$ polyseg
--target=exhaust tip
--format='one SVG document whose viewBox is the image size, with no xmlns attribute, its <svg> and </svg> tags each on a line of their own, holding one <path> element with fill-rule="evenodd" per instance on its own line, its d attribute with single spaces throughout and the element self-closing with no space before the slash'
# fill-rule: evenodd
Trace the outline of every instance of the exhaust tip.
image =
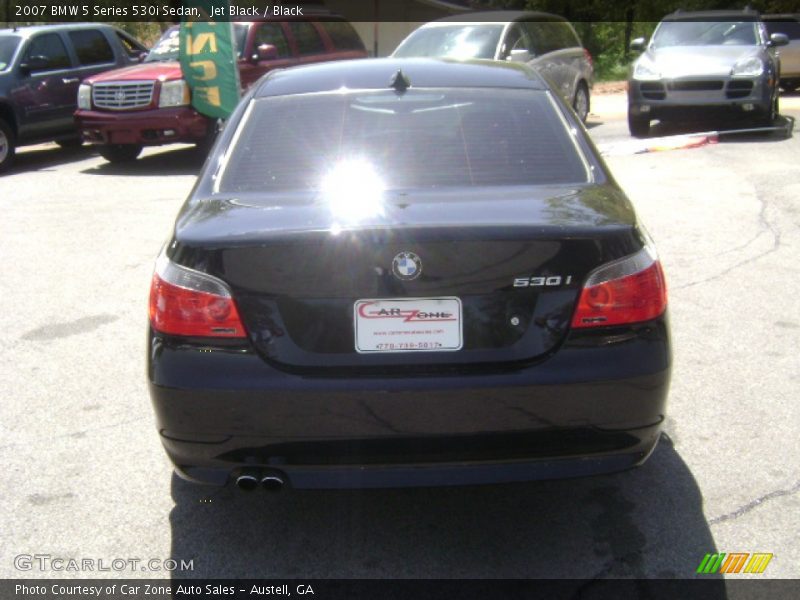
<svg viewBox="0 0 800 600">
<path fill-rule="evenodd" d="M 244 491 L 252 491 L 257 489 L 259 481 L 258 474 L 249 470 L 245 470 L 236 478 L 235 483 L 238 488 Z"/>
<path fill-rule="evenodd" d="M 279 474 L 271 473 L 263 476 L 261 480 L 261 484 L 264 490 L 271 492 L 278 492 L 282 490 L 285 484 L 285 479 Z"/>
</svg>

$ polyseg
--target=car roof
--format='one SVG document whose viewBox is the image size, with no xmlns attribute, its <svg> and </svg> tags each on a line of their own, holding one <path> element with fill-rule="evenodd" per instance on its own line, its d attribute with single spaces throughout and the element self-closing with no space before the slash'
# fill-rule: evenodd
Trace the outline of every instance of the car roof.
<svg viewBox="0 0 800 600">
<path fill-rule="evenodd" d="M 255 97 L 266 97 L 325 92 L 343 89 L 391 89 L 390 82 L 399 70 L 410 82 L 410 88 L 456 88 L 483 87 L 517 89 L 547 90 L 548 86 L 540 75 L 525 65 L 518 63 L 483 60 L 459 61 L 444 59 L 416 58 L 401 59 L 395 58 L 368 59 L 327 62 L 284 70 L 276 70 L 265 76 L 254 93 Z"/>
<path fill-rule="evenodd" d="M 53 24 L 33 25 L 27 25 L 10 28 L 0 29 L 0 35 L 7 34 L 17 35 L 26 38 L 41 31 L 71 31 L 85 29 L 112 28 L 111 25 L 103 23 L 88 23 Z"/>
<path fill-rule="evenodd" d="M 566 18 L 549 13 L 532 11 L 507 11 L 497 10 L 495 11 L 484 11 L 464 13 L 445 17 L 426 23 L 421 27 L 434 26 L 438 24 L 457 23 L 470 23 L 474 22 L 479 23 L 503 23 L 517 21 L 553 21 L 566 22 Z"/>
<path fill-rule="evenodd" d="M 661 21 L 708 21 L 712 22 L 719 21 L 760 21 L 760 15 L 757 11 L 751 10 L 727 10 L 689 11 L 681 11 L 679 10 L 664 17 Z"/>
</svg>

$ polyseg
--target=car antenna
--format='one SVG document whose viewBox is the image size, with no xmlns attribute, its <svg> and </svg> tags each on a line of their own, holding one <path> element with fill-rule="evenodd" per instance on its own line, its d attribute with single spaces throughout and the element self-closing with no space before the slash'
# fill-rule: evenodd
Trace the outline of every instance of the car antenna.
<svg viewBox="0 0 800 600">
<path fill-rule="evenodd" d="M 409 78 L 399 68 L 390 81 L 390 87 L 394 88 L 396 91 L 401 93 L 406 91 L 411 85 Z"/>
</svg>

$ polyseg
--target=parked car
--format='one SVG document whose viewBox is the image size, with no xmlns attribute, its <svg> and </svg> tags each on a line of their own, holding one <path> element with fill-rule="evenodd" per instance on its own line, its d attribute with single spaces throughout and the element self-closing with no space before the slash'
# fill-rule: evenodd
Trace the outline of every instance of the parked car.
<svg viewBox="0 0 800 600">
<path fill-rule="evenodd" d="M 101 155 L 110 162 L 121 162 L 136 159 L 144 146 L 181 142 L 208 145 L 215 135 L 215 122 L 192 108 L 189 89 L 183 78 L 179 61 L 179 30 L 177 26 L 167 31 L 141 64 L 131 68 L 107 72 L 87 80 L 80 90 L 79 107 L 75 117 L 85 140 L 97 145 Z M 242 87 L 246 89 L 265 73 L 271 70 L 318 62 L 366 57 L 367 53 L 359 36 L 348 22 L 330 16 L 316 22 L 301 20 L 249 22 L 234 22 L 234 34 L 237 48 L 239 73 Z M 181 92 L 165 94 L 164 90 L 168 87 Z"/>
<path fill-rule="evenodd" d="M 735 115 L 757 117 L 765 124 L 772 124 L 779 113 L 778 78 L 782 67 L 774 49 L 789 42 L 784 34 L 769 35 L 757 11 L 738 11 L 677 12 L 668 16 L 657 26 L 648 44 L 643 37 L 632 41 L 630 49 L 643 52 L 633 64 L 628 87 L 628 120 L 630 133 L 635 136 L 645 136 L 649 133 L 651 120 L 658 119 L 662 121 L 684 119 L 688 116 L 725 111 Z"/>
<path fill-rule="evenodd" d="M 242 488 L 438 485 L 526 480 L 612 472 L 641 464 L 655 447 L 664 418 L 671 365 L 664 276 L 652 242 L 569 106 L 536 71 L 518 62 L 375 59 L 317 65 L 273 72 L 251 88 L 220 135 L 155 266 L 149 305 L 148 381 L 162 442 L 181 477 L 214 485 L 234 481 Z"/>
<path fill-rule="evenodd" d="M 586 121 L 590 108 L 590 90 L 593 84 L 593 61 L 589 52 L 585 49 L 571 24 L 562 17 L 540 12 L 494 11 L 472 13 L 445 18 L 422 25 L 403 40 L 392 56 L 398 58 L 422 57 L 426 58 L 487 59 L 526 63 L 550 80 L 555 89 L 571 104 L 582 121 Z"/>
<path fill-rule="evenodd" d="M 136 63 L 146 51 L 145 47 L 132 37 L 117 28 L 101 24 L 70 24 L 21 27 L 0 30 L 0 171 L 6 170 L 13 160 L 16 147 L 56 140 L 60 145 L 72 145 L 81 142 L 73 118 L 80 80 L 99 72 Z"/>
<path fill-rule="evenodd" d="M 788 14 L 778 14 L 776 15 L 763 15 L 762 17 L 769 35 L 777 33 L 786 35 L 788 39 L 788 45 L 780 49 L 780 85 L 787 92 L 795 91 L 800 85 L 800 16 Z"/>
</svg>

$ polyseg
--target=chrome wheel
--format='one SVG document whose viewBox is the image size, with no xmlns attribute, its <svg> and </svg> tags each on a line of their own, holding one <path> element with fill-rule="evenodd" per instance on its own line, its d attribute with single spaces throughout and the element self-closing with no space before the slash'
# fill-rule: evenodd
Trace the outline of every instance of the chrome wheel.
<svg viewBox="0 0 800 600">
<path fill-rule="evenodd" d="M 573 103 L 573 107 L 576 113 L 583 123 L 585 122 L 588 116 L 589 110 L 589 96 L 587 88 L 584 84 L 580 84 L 576 91 Z"/>
<path fill-rule="evenodd" d="M 8 169 L 14 160 L 15 154 L 15 138 L 12 130 L 5 120 L 0 119 L 0 173 Z"/>
</svg>

